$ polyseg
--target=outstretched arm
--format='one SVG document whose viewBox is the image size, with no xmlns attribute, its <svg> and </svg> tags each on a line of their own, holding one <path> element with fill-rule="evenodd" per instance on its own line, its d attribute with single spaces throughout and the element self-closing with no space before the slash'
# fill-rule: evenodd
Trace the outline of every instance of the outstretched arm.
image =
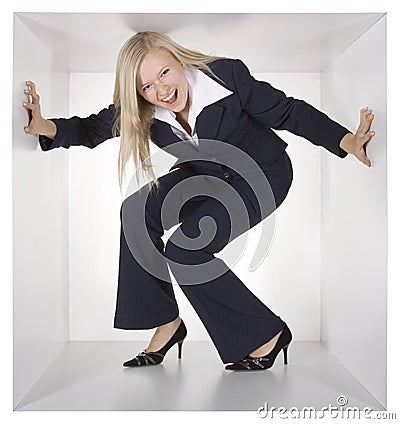
<svg viewBox="0 0 400 424">
<path fill-rule="evenodd" d="M 362 109 L 360 126 L 355 134 L 303 100 L 287 96 L 283 91 L 275 88 L 267 82 L 256 80 L 250 73 L 246 65 L 239 59 L 234 59 L 233 64 L 233 77 L 243 110 L 251 116 L 261 121 L 270 128 L 281 130 L 287 130 L 308 140 L 314 144 L 322 147 L 341 158 L 346 157 L 348 153 L 352 153 L 365 164 L 370 164 L 363 149 L 364 144 L 375 134 L 369 132 L 371 117 L 368 111 Z"/>
<path fill-rule="evenodd" d="M 24 129 L 27 134 L 39 135 L 39 139 L 40 147 L 45 151 L 60 147 L 67 148 L 71 146 L 84 146 L 92 149 L 104 141 L 113 137 L 112 128 L 115 117 L 115 109 L 113 104 L 97 113 L 84 118 L 76 116 L 69 118 L 44 119 L 41 114 L 40 107 L 40 98 L 36 91 L 35 84 L 31 81 L 26 81 L 28 88 L 25 93 L 32 98 L 31 102 L 24 102 L 23 106 L 28 110 L 29 116 L 29 123 Z"/>
</svg>

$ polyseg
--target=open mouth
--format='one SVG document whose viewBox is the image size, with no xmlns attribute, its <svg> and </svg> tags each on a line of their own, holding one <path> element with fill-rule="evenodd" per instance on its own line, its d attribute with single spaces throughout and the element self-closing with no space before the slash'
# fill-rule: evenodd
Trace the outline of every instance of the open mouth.
<svg viewBox="0 0 400 424">
<path fill-rule="evenodd" d="M 168 104 L 174 104 L 177 98 L 177 89 L 175 89 L 169 96 L 162 100 L 161 101 Z"/>
</svg>

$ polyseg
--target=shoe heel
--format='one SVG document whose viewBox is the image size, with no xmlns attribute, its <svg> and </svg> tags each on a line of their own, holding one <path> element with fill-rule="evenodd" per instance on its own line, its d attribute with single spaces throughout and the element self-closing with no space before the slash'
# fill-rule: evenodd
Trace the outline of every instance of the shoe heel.
<svg viewBox="0 0 400 424">
<path fill-rule="evenodd" d="M 288 364 L 287 356 L 287 352 L 289 344 L 283 347 L 284 359 L 284 363 L 285 365 Z"/>
<path fill-rule="evenodd" d="M 179 341 L 178 344 L 178 359 L 181 359 L 182 350 L 182 346 L 183 342 L 184 339 L 183 339 Z"/>
</svg>

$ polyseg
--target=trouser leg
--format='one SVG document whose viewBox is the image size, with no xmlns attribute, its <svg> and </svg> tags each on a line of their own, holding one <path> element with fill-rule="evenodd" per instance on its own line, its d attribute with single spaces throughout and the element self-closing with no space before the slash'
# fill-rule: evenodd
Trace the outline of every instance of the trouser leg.
<svg viewBox="0 0 400 424">
<path fill-rule="evenodd" d="M 165 197 L 172 188 L 181 181 L 182 176 L 180 169 L 159 178 L 160 187 L 158 191 L 149 191 L 146 185 L 125 199 L 121 207 L 120 253 L 119 262 L 118 284 L 114 322 L 114 328 L 125 329 L 146 329 L 153 328 L 174 320 L 179 314 L 179 310 L 176 300 L 167 265 L 164 256 L 164 244 L 162 238 L 164 230 L 161 220 L 161 209 Z M 173 222 L 173 217 L 169 216 L 164 224 L 166 230 L 179 222 Z"/>
<path fill-rule="evenodd" d="M 230 214 L 219 201 L 213 198 L 209 198 L 196 207 L 192 208 L 177 231 L 171 236 L 166 245 L 165 253 L 172 271 L 180 287 L 199 316 L 211 338 L 223 362 L 236 362 L 272 338 L 282 330 L 284 322 L 246 287 L 238 277 L 219 259 L 213 255 L 218 252 L 229 242 L 248 229 L 244 224 L 232 228 Z M 275 199 L 274 209 L 280 205 L 288 192 L 292 179 L 292 170 L 289 158 L 286 154 L 267 173 Z M 199 223 L 206 216 L 211 218 L 216 224 L 217 232 L 211 242 L 205 247 L 195 250 L 182 247 L 182 234 L 192 240 L 198 239 L 201 234 Z M 250 229 L 264 218 L 254 206 L 254 202 L 244 184 L 232 181 L 232 185 L 241 195 L 247 209 Z M 210 270 L 199 267 L 212 261 L 217 264 Z M 198 274 L 204 275 L 203 280 L 210 280 L 198 284 Z M 192 272 L 193 280 L 197 280 L 193 285 L 190 280 L 190 272 Z M 213 274 L 218 273 L 222 274 L 213 279 Z M 182 268 L 182 264 L 189 266 Z"/>
</svg>

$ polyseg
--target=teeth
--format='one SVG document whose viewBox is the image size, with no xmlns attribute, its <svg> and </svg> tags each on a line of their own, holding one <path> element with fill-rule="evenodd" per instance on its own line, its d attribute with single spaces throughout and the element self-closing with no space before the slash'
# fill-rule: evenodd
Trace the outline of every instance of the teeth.
<svg viewBox="0 0 400 424">
<path fill-rule="evenodd" d="M 171 100 L 174 96 L 176 89 L 168 96 L 168 97 L 162 100 L 162 101 L 167 102 Z"/>
</svg>

